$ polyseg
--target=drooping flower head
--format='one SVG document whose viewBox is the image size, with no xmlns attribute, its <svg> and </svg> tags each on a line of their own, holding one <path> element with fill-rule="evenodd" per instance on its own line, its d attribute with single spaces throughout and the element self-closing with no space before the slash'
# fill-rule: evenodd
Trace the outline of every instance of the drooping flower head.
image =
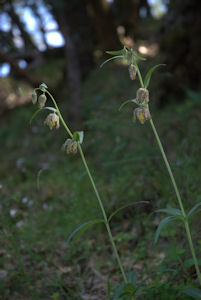
<svg viewBox="0 0 201 300">
<path fill-rule="evenodd" d="M 145 88 L 140 88 L 137 90 L 136 99 L 137 103 L 140 104 L 148 104 L 149 100 L 149 91 Z"/>
<path fill-rule="evenodd" d="M 55 127 L 57 130 L 60 126 L 59 121 L 59 116 L 55 113 L 50 113 L 47 117 L 44 122 L 45 125 L 50 126 L 48 127 L 52 130 Z"/>
<path fill-rule="evenodd" d="M 41 110 L 45 105 L 47 98 L 45 94 L 41 94 L 38 99 L 38 105 Z"/>
<path fill-rule="evenodd" d="M 144 122 L 151 119 L 151 115 L 150 114 L 149 109 L 142 107 L 142 108 L 140 107 L 138 108 L 136 108 L 133 113 L 133 119 L 135 123 L 136 119 L 137 118 L 140 122 L 142 124 L 146 123 Z"/>
<path fill-rule="evenodd" d="M 72 139 L 67 139 L 63 145 L 62 148 L 62 150 L 66 151 L 67 154 L 76 154 L 77 152 L 77 148 L 78 144 L 77 141 L 76 141 Z"/>
</svg>

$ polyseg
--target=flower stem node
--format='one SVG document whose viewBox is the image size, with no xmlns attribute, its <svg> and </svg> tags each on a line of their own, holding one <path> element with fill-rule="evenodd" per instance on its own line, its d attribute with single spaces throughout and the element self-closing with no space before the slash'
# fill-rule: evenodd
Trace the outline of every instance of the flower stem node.
<svg viewBox="0 0 201 300">
<path fill-rule="evenodd" d="M 60 126 L 59 121 L 59 116 L 55 113 L 50 113 L 47 117 L 44 122 L 45 125 L 49 126 L 50 130 L 51 130 L 55 127 L 57 130 Z"/>
<path fill-rule="evenodd" d="M 136 78 L 136 74 L 137 70 L 135 65 L 134 64 L 130 64 L 128 68 L 129 74 L 131 80 L 135 80 Z"/>
<path fill-rule="evenodd" d="M 35 104 L 36 104 L 37 100 L 37 94 L 35 90 L 32 92 L 32 103 Z"/>
<path fill-rule="evenodd" d="M 40 95 L 38 99 L 38 105 L 41 110 L 45 105 L 47 98 L 45 94 L 44 93 Z"/>
<path fill-rule="evenodd" d="M 136 117 L 140 122 L 142 124 L 146 123 L 144 122 L 151 119 L 151 115 L 148 108 L 144 108 L 145 107 L 141 108 L 136 108 L 133 113 L 133 119 L 135 123 L 136 121 Z"/>
<path fill-rule="evenodd" d="M 78 142 L 72 139 L 67 139 L 63 145 L 62 148 L 62 150 L 66 151 L 67 154 L 76 154 L 77 152 Z"/>
<path fill-rule="evenodd" d="M 149 101 L 149 91 L 145 88 L 139 88 L 137 91 L 136 98 L 137 102 L 139 105 L 142 104 L 147 104 Z"/>
</svg>

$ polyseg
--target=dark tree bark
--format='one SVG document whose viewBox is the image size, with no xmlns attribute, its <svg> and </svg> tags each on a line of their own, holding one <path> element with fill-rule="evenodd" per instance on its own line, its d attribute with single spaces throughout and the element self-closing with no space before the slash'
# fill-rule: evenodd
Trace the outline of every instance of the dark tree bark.
<svg viewBox="0 0 201 300">
<path fill-rule="evenodd" d="M 105 52 L 106 50 L 115 49 L 119 47 L 120 46 L 120 42 L 117 33 L 117 31 L 114 25 L 113 21 L 114 19 L 112 13 L 110 9 L 105 9 L 101 0 L 87 0 L 89 15 L 91 16 L 93 23 L 94 24 L 97 36 L 97 41 L 100 49 Z"/>
<path fill-rule="evenodd" d="M 168 71 L 173 75 L 170 77 L 165 79 L 163 86 L 163 90 L 161 93 L 162 102 L 164 98 L 164 94 L 171 96 L 180 100 L 184 98 L 183 97 L 186 87 L 190 89 L 196 89 L 200 87 L 201 83 L 201 57 L 200 53 L 201 45 L 201 20 L 200 16 L 201 6 L 201 1 L 197 0 L 192 1 L 190 0 L 180 0 L 176 1 L 171 1 L 169 7 L 168 13 L 164 21 L 163 26 L 161 29 L 161 36 L 160 45 L 165 57 L 165 61 Z"/>
<path fill-rule="evenodd" d="M 91 26 L 87 13 L 85 0 L 81 1 L 77 0 L 73 0 L 56 2 L 51 0 L 47 0 L 52 9 L 52 12 L 55 17 L 63 36 L 65 40 L 66 71 L 67 76 L 66 76 L 69 93 L 71 113 L 72 118 L 76 124 L 80 124 L 81 120 L 81 104 L 82 106 L 81 97 L 81 81 L 88 73 L 92 69 L 93 65 L 93 53 L 94 47 L 93 38 L 93 34 Z"/>
<path fill-rule="evenodd" d="M 124 26 L 125 30 L 125 35 L 130 37 L 134 39 L 138 38 L 139 34 L 139 14 L 140 4 L 141 6 L 140 0 L 114 0 L 113 7 L 114 12 L 117 24 L 120 25 Z"/>
</svg>

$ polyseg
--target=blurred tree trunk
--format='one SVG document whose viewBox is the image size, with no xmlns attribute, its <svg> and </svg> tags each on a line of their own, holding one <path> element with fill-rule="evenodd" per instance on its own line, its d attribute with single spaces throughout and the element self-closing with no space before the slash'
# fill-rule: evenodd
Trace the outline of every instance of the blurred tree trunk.
<svg viewBox="0 0 201 300">
<path fill-rule="evenodd" d="M 171 1 L 168 9 L 168 13 L 165 18 L 161 30 L 161 35 L 160 46 L 165 56 L 165 62 L 167 65 L 167 70 L 173 75 L 165 79 L 163 83 L 163 88 L 161 92 L 161 101 L 164 101 L 164 94 L 168 95 L 173 98 L 182 99 L 187 88 L 192 89 L 196 89 L 200 87 L 201 83 L 201 57 L 200 53 L 201 45 L 201 19 L 200 15 L 201 7 L 201 0 L 178 0 L 176 1 Z"/>
<path fill-rule="evenodd" d="M 117 23 L 125 28 L 125 35 L 130 37 L 134 39 L 138 38 L 139 32 L 139 8 L 140 10 L 141 1 L 139 0 L 114 0 L 113 7 L 114 12 L 116 16 Z"/>
<path fill-rule="evenodd" d="M 56 2 L 52 0 L 48 0 L 48 2 L 51 6 L 53 15 L 54 15 L 59 25 L 59 27 L 65 40 L 66 71 L 67 76 L 66 77 L 70 100 L 71 116 L 75 124 L 80 124 L 81 120 L 81 80 L 85 78 L 94 65 L 93 60 L 93 53 L 94 49 L 93 34 L 90 22 L 87 13 L 85 0 L 81 1 L 77 0 L 62 1 Z"/>
<path fill-rule="evenodd" d="M 102 0 L 87 0 L 89 14 L 91 17 L 94 24 L 97 36 L 97 40 L 100 48 L 103 52 L 104 51 L 117 48 L 120 46 L 120 42 L 117 33 L 117 31 L 114 25 L 114 18 L 113 18 L 111 10 L 104 7 L 103 2 Z"/>
</svg>

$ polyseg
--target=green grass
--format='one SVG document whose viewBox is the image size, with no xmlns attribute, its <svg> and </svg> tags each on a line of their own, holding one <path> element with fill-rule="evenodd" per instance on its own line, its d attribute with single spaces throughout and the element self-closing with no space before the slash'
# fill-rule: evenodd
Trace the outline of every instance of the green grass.
<svg viewBox="0 0 201 300">
<path fill-rule="evenodd" d="M 67 248 L 66 240 L 71 231 L 84 222 L 102 216 L 79 156 L 67 156 L 61 150 L 61 146 L 67 137 L 63 129 L 51 132 L 42 124 L 47 113 L 43 112 L 30 126 L 29 121 L 34 109 L 31 104 L 11 111 L 2 118 L 0 133 L 1 146 L 0 151 L 1 158 L 0 175 L 1 192 L 0 227 L 0 269 L 4 271 L 0 283 L 0 294 L 2 299 L 81 299 L 86 295 L 92 296 L 98 294 L 101 299 L 105 299 L 106 280 L 109 275 L 114 285 L 121 279 L 116 262 L 112 254 L 104 227 L 100 225 L 89 229 L 77 243 L 74 249 Z M 121 66 L 112 64 L 99 71 L 94 71 L 83 87 L 83 111 L 84 121 L 83 128 L 85 135 L 83 147 L 91 170 L 94 175 L 108 214 L 123 205 L 143 200 L 149 201 L 150 205 L 128 208 L 116 215 L 112 221 L 112 230 L 126 270 L 136 269 L 141 279 L 157 270 L 171 267 L 179 270 L 176 275 L 167 274 L 162 280 L 153 279 L 145 290 L 149 294 L 141 299 L 179 299 L 179 289 L 187 285 L 195 285 L 195 270 L 191 266 L 182 271 L 183 262 L 190 256 L 182 226 L 178 225 L 177 230 L 171 225 L 163 231 L 156 250 L 153 245 L 154 231 L 163 215 L 152 214 L 157 208 L 176 207 L 177 202 L 161 157 L 148 122 L 144 126 L 132 123 L 132 104 L 128 106 L 119 113 L 118 109 L 122 101 L 135 97 L 136 85 L 127 80 L 127 70 Z M 191 208 L 201 197 L 200 177 L 201 173 L 200 140 L 200 104 L 189 97 L 182 103 L 173 103 L 160 110 L 155 99 L 156 80 L 152 84 L 150 109 L 169 158 L 187 209 Z M 200 219 L 197 214 L 191 224 L 198 255 L 201 258 L 199 237 Z M 65 117 L 69 104 L 62 102 Z"/>
</svg>

